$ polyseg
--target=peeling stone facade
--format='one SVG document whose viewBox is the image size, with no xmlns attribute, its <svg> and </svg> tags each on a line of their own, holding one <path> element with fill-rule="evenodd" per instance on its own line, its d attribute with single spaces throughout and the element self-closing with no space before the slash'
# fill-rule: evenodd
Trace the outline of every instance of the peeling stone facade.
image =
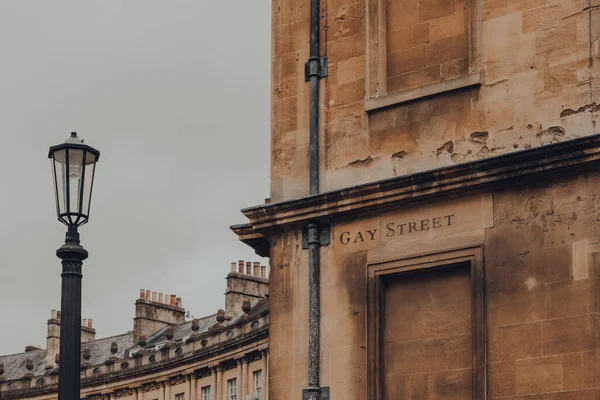
<svg viewBox="0 0 600 400">
<path fill-rule="evenodd" d="M 320 179 L 322 192 L 510 152 L 587 135 L 596 131 L 600 84 L 597 58 L 600 50 L 600 11 L 594 2 L 574 0 L 446 0 L 438 2 L 421 0 L 330 0 L 321 3 L 321 50 L 329 61 L 329 76 L 321 82 L 320 119 Z M 308 195 L 308 87 L 304 80 L 304 64 L 308 59 L 309 2 L 305 0 L 273 0 L 272 21 L 271 200 L 276 202 Z"/>
<path fill-rule="evenodd" d="M 271 202 L 242 210 L 249 223 L 231 227 L 240 238 L 271 261 L 270 308 L 270 397 L 275 399 L 300 400 L 307 381 L 309 319 L 308 250 L 303 247 L 303 228 L 315 221 L 330 228 L 329 243 L 320 247 L 320 385 L 330 387 L 330 399 L 363 400 L 515 399 L 587 400 L 600 398 L 599 264 L 600 224 L 600 139 L 597 126 L 600 109 L 600 8 L 596 2 L 573 0 L 329 0 L 321 2 L 321 56 L 328 56 L 328 76 L 320 81 L 319 118 L 319 194 L 309 196 L 309 89 L 304 80 L 304 64 L 309 58 L 309 1 L 273 0 L 272 19 Z"/>
<path fill-rule="evenodd" d="M 187 321 L 181 299 L 174 295 L 167 295 L 142 289 L 136 302 L 133 330 L 116 336 L 96 339 L 91 320 L 82 320 L 81 398 L 87 400 L 112 400 L 116 398 L 128 400 L 229 400 L 232 393 L 238 400 L 268 400 L 268 287 L 269 283 L 267 267 L 254 263 L 259 268 L 237 271 L 235 267 L 227 277 L 228 292 L 235 291 L 236 302 L 227 301 L 227 313 L 220 309 L 216 314 Z M 24 353 L 0 356 L 0 400 L 22 399 L 49 400 L 57 398 L 59 361 L 60 311 L 52 310 L 48 325 L 47 348 L 28 346 Z"/>
</svg>

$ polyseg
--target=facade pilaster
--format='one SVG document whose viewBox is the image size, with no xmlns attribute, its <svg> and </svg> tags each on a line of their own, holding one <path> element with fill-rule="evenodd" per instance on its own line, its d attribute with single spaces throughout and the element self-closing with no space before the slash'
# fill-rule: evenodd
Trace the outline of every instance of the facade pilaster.
<svg viewBox="0 0 600 400">
<path fill-rule="evenodd" d="M 248 360 L 246 357 L 242 357 L 240 361 L 241 361 L 241 375 L 240 375 L 242 378 L 240 383 L 242 399 L 245 399 L 246 397 L 249 393 L 249 375 Z"/>
<path fill-rule="evenodd" d="M 225 400 L 224 393 L 223 373 L 223 369 L 222 366 L 218 365 L 215 367 L 216 371 L 216 386 L 217 390 L 215 395 L 215 399 L 218 400 Z"/>
<path fill-rule="evenodd" d="M 189 399 L 192 400 L 196 400 L 197 382 L 195 375 L 193 373 L 188 376 L 189 381 L 188 382 Z"/>
<path fill-rule="evenodd" d="M 171 400 L 171 385 L 169 380 L 166 380 L 164 383 L 164 400 Z"/>
<path fill-rule="evenodd" d="M 268 349 L 265 349 L 261 351 L 263 362 L 263 397 L 264 398 L 260 400 L 265 400 L 269 398 L 269 356 Z"/>
</svg>

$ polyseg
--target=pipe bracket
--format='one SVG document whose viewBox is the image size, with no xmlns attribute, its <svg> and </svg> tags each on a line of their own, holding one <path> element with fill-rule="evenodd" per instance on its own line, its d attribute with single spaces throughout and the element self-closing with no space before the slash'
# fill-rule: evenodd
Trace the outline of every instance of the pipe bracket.
<svg viewBox="0 0 600 400">
<path fill-rule="evenodd" d="M 321 224 L 319 228 L 319 242 L 320 246 L 328 246 L 330 243 L 330 224 Z M 309 233 L 308 226 L 305 226 L 302 231 L 302 249 L 309 249 Z"/>
<path fill-rule="evenodd" d="M 302 390 L 302 400 L 330 400 L 330 392 L 329 387 L 321 387 L 319 388 L 306 388 Z"/>
<path fill-rule="evenodd" d="M 316 76 L 320 79 L 328 76 L 328 57 L 311 57 L 308 62 L 305 63 L 305 82 L 309 81 L 311 76 Z"/>
</svg>

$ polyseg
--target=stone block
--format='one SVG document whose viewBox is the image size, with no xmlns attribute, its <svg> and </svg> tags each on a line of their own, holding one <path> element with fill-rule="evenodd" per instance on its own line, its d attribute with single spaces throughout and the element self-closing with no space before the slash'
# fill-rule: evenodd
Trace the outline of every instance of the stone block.
<svg viewBox="0 0 600 400">
<path fill-rule="evenodd" d="M 488 363 L 488 391 L 490 398 L 512 396 L 516 395 L 516 361 L 507 361 Z"/>
<path fill-rule="evenodd" d="M 443 371 L 447 369 L 447 365 L 445 343 L 445 339 L 432 339 L 428 340 L 416 340 L 404 342 L 385 344 L 385 354 L 394 356 L 389 358 L 390 361 L 386 364 L 386 373 L 405 375 Z M 411 360 L 410 364 L 404 361 L 404 360 Z"/>
<path fill-rule="evenodd" d="M 409 49 L 413 47 L 413 34 L 412 29 L 414 29 L 410 26 L 408 27 L 402 28 L 387 32 L 387 54 L 392 54 Z"/>
<path fill-rule="evenodd" d="M 444 39 L 456 36 L 465 35 L 467 27 L 467 17 L 465 12 L 460 12 L 441 18 L 430 21 L 430 34 L 429 38 L 431 42 L 435 42 Z"/>
<path fill-rule="evenodd" d="M 517 394 L 522 395 L 553 392 L 562 390 L 562 357 L 558 356 L 551 356 L 549 357 L 541 357 L 518 360 L 516 362 L 516 380 Z"/>
<path fill-rule="evenodd" d="M 417 23 L 417 0 L 394 0 L 387 3 L 387 30 L 392 31 L 404 27 L 413 25 Z"/>
<path fill-rule="evenodd" d="M 442 68 L 441 75 L 443 80 L 457 78 L 466 75 L 469 71 L 469 61 L 467 57 L 459 59 L 455 59 L 442 64 Z"/>
<path fill-rule="evenodd" d="M 368 118 L 369 128 L 369 132 L 376 132 L 392 128 L 396 126 L 396 119 L 398 114 L 396 109 L 385 109 L 387 110 L 376 111 L 378 112 L 369 113 Z"/>
<path fill-rule="evenodd" d="M 503 325 L 510 325 L 538 321 L 545 319 L 546 289 L 541 285 L 530 289 L 495 292 L 495 291 L 488 293 L 488 322 L 489 326 L 497 327 Z"/>
<path fill-rule="evenodd" d="M 428 66 L 441 64 L 456 59 L 461 59 L 468 56 L 468 37 L 465 35 L 460 35 L 440 40 L 436 42 L 433 42 L 427 45 L 427 50 L 426 54 Z"/>
<path fill-rule="evenodd" d="M 345 105 L 359 101 L 364 100 L 365 94 L 365 83 L 364 79 L 357 80 L 339 84 L 333 88 L 333 95 L 336 100 L 335 106 Z"/>
<path fill-rule="evenodd" d="M 455 0 L 419 0 L 418 15 L 418 21 L 423 22 L 440 18 L 451 15 L 455 12 Z"/>
<path fill-rule="evenodd" d="M 573 353 L 571 354 L 564 354 L 562 358 L 563 380 L 563 390 L 575 390 L 583 388 L 583 369 L 582 353 Z"/>
<path fill-rule="evenodd" d="M 396 93 L 407 90 L 417 88 L 422 86 L 422 73 L 419 69 L 418 71 L 409 72 L 394 76 L 388 77 L 387 82 L 387 89 L 388 93 Z"/>
<path fill-rule="evenodd" d="M 462 370 L 446 371 L 430 374 L 429 379 L 429 400 L 460 400 L 472 398 L 472 369 L 464 369 Z"/>
<path fill-rule="evenodd" d="M 401 376 L 391 375 L 387 377 L 387 380 L 395 382 L 393 385 L 386 385 L 386 398 L 395 399 L 427 399 L 429 391 L 429 378 L 427 374 L 419 374 L 415 375 Z"/>
<path fill-rule="evenodd" d="M 542 323 L 543 339 L 543 354 L 548 355 L 559 354 L 590 350 L 595 349 L 595 330 L 593 316 L 579 316 L 545 321 Z"/>
<path fill-rule="evenodd" d="M 360 56 L 338 62 L 336 67 L 338 76 L 337 77 L 339 83 L 342 84 L 361 79 L 364 79 L 365 71 L 365 60 L 364 56 Z M 338 101 L 335 97 L 334 99 L 336 102 Z"/>
<path fill-rule="evenodd" d="M 594 296 L 594 286 L 591 281 L 586 279 L 579 281 L 569 281 L 554 283 L 546 285 L 546 317 L 549 319 L 561 318 L 585 314 L 593 312 Z"/>
<path fill-rule="evenodd" d="M 490 361 L 497 361 L 517 359 L 542 356 L 542 325 L 539 321 L 535 323 L 528 323 L 517 325 L 494 327 L 488 328 L 488 339 L 489 357 Z M 527 337 L 527 341 L 522 339 Z"/>
<path fill-rule="evenodd" d="M 370 150 L 375 153 L 386 154 L 394 154 L 401 151 L 405 151 L 407 153 L 411 153 L 416 150 L 418 146 L 417 137 L 419 129 L 419 122 L 400 126 L 389 129 L 371 133 L 370 136 Z"/>
<path fill-rule="evenodd" d="M 387 59 L 387 72 L 388 76 L 392 76 L 421 69 L 426 66 L 426 46 L 419 46 L 393 54 L 388 54 Z"/>
<path fill-rule="evenodd" d="M 328 53 L 329 62 L 333 63 L 352 58 L 362 56 L 364 55 L 365 39 L 364 34 L 359 34 L 351 36 L 328 42 Z"/>
<path fill-rule="evenodd" d="M 327 35 L 321 37 L 327 37 L 328 40 L 335 40 L 346 37 L 364 33 L 364 18 L 365 8 L 363 3 L 354 3 L 332 10 L 329 14 L 330 18 L 327 30 Z"/>
<path fill-rule="evenodd" d="M 588 388 L 597 387 L 600 381 L 599 377 L 600 371 L 600 357 L 598 357 L 598 353 L 594 351 L 589 351 L 581 353 L 582 363 L 582 375 L 581 373 L 582 383 L 584 388 Z"/>
<path fill-rule="evenodd" d="M 419 46 L 430 42 L 430 27 L 428 22 L 425 23 L 413 25 L 413 46 Z"/>
</svg>

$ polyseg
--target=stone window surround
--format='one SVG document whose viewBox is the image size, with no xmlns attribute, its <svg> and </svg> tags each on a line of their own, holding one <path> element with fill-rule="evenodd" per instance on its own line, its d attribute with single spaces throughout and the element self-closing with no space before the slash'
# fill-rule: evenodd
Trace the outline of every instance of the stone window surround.
<svg viewBox="0 0 600 400">
<path fill-rule="evenodd" d="M 480 57 L 482 25 L 482 0 L 469 0 L 468 14 L 469 22 L 469 73 L 461 77 L 447 80 L 434 84 L 407 90 L 392 94 L 387 93 L 386 49 L 387 35 L 386 25 L 387 5 L 387 0 L 367 0 L 366 11 L 366 22 L 367 30 L 365 80 L 367 97 L 364 104 L 365 111 L 368 112 L 457 89 L 480 85 L 482 81 L 480 69 L 481 61 Z"/>
<path fill-rule="evenodd" d="M 368 347 L 367 361 L 368 365 L 368 400 L 378 400 L 382 398 L 381 390 L 383 385 L 379 374 L 379 346 L 378 341 L 380 336 L 379 323 L 379 299 L 381 295 L 382 278 L 387 275 L 394 275 L 433 268 L 451 267 L 464 262 L 470 263 L 471 272 L 472 308 L 473 370 L 473 400 L 484 400 L 486 392 L 486 346 L 484 275 L 483 250 L 483 245 L 476 245 L 456 249 L 400 258 L 378 262 L 373 260 L 367 264 L 368 286 Z"/>
</svg>

